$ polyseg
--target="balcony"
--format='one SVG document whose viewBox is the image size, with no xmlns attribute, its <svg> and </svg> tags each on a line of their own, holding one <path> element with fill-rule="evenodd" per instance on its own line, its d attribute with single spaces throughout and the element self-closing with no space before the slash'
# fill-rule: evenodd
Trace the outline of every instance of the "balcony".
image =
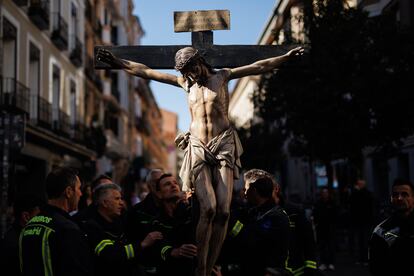
<svg viewBox="0 0 414 276">
<path fill-rule="evenodd" d="M 0 81 L 1 86 L 0 93 L 0 105 L 3 110 L 3 108 L 14 112 L 23 112 L 28 114 L 30 111 L 30 90 L 25 86 L 13 78 L 1 78 Z"/>
<path fill-rule="evenodd" d="M 30 99 L 30 110 L 29 117 L 32 123 L 37 123 L 38 117 L 39 107 L 38 109 L 39 103 L 38 104 L 39 98 L 37 94 L 32 94 L 31 92 Z"/>
<path fill-rule="evenodd" d="M 61 110 L 59 110 L 59 130 L 63 135 L 68 137 L 70 136 L 71 128 L 70 119 L 69 115 L 64 112 Z"/>
<path fill-rule="evenodd" d="M 83 58 L 82 59 L 83 52 L 82 50 L 83 46 L 81 42 L 77 36 L 76 35 L 72 35 L 72 43 L 73 47 L 70 47 L 71 50 L 70 55 L 70 59 L 73 64 L 77 67 L 81 67 L 82 66 Z"/>
<path fill-rule="evenodd" d="M 28 4 L 28 0 L 13 0 L 13 1 L 16 5 L 20 7 L 25 6 L 29 5 Z"/>
<path fill-rule="evenodd" d="M 68 46 L 68 25 L 67 23 L 60 14 L 61 13 L 52 13 L 52 28 L 51 39 L 52 41 L 59 50 L 67 50 Z"/>
<path fill-rule="evenodd" d="M 85 143 L 85 135 L 86 129 L 85 125 L 77 121 L 75 124 L 73 133 L 73 137 L 72 138 L 77 142 L 81 143 Z"/>
<path fill-rule="evenodd" d="M 53 129 L 57 134 L 68 137 L 70 136 L 71 127 L 70 126 L 70 119 L 69 115 L 68 115 L 60 109 L 54 107 L 53 110 L 52 116 L 53 120 Z"/>
<path fill-rule="evenodd" d="M 52 125 L 52 108 L 51 103 L 50 103 L 45 99 L 39 96 L 38 97 L 38 124 L 43 127 L 50 129 L 51 129 Z"/>
<path fill-rule="evenodd" d="M 28 11 L 28 15 L 29 17 L 36 26 L 41 30 L 45 30 L 49 28 L 49 24 L 50 18 L 49 20 L 50 13 L 49 15 L 50 7 L 49 0 L 30 0 L 30 5 Z"/>
</svg>

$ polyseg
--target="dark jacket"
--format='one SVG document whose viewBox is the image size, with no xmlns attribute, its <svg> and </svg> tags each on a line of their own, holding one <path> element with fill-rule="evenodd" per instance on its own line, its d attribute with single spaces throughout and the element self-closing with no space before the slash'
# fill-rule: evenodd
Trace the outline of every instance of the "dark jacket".
<svg viewBox="0 0 414 276">
<path fill-rule="evenodd" d="M 134 206 L 127 212 L 126 227 L 126 233 L 129 240 L 134 241 L 140 241 L 144 239 L 149 232 L 153 229 L 151 225 L 153 220 L 160 214 L 160 207 L 156 205 L 155 199 L 152 193 L 149 193 L 145 198 L 145 199 Z"/>
<path fill-rule="evenodd" d="M 156 255 L 160 261 L 159 265 L 157 269 L 159 275 L 173 275 L 190 276 L 194 275 L 194 271 L 196 263 L 196 258 L 175 258 L 171 257 L 171 252 L 174 248 L 178 248 L 184 244 L 196 244 L 195 239 L 195 221 L 192 215 L 193 210 L 190 204 L 180 203 L 174 213 L 172 218 L 165 213 L 162 210 L 153 222 L 154 231 L 158 231 L 162 232 L 164 239 L 158 243 L 153 247 Z"/>
<path fill-rule="evenodd" d="M 0 266 L 2 271 L 7 275 L 16 275 L 16 276 L 20 275 L 19 254 L 19 236 L 22 228 L 19 224 L 15 223 L 6 233 L 4 237 L 0 243 Z"/>
<path fill-rule="evenodd" d="M 56 276 L 73 275 L 91 275 L 92 269 L 90 265 L 89 248 L 87 243 L 85 234 L 81 231 L 77 224 L 73 222 L 68 214 L 62 209 L 49 205 L 43 208 L 39 215 L 33 217 L 21 231 L 19 249 L 21 257 L 21 268 L 24 276 L 54 275 Z"/>
<path fill-rule="evenodd" d="M 311 222 L 307 219 L 303 209 L 300 205 L 294 204 L 289 202 L 281 201 L 280 205 L 286 212 L 289 218 L 290 233 L 289 246 L 289 256 L 287 266 L 290 271 L 295 275 L 314 275 L 316 270 L 316 243 Z"/>
<path fill-rule="evenodd" d="M 320 236 L 328 235 L 335 229 L 337 221 L 338 213 L 338 209 L 336 203 L 331 199 L 325 201 L 320 199 L 315 203 L 313 211 L 313 215 L 316 228 L 317 235 Z"/>
<path fill-rule="evenodd" d="M 97 206 L 95 204 L 91 204 L 81 210 L 80 210 L 75 214 L 72 216 L 74 221 L 78 223 L 80 225 L 81 223 L 86 221 L 94 216 L 97 210 Z"/>
<path fill-rule="evenodd" d="M 264 275 L 267 268 L 278 271 L 281 275 L 285 275 L 285 264 L 288 256 L 289 240 L 289 222 L 288 217 L 282 209 L 274 204 L 273 200 L 269 200 L 268 202 L 256 208 L 252 208 L 249 212 L 247 220 L 245 224 L 243 224 L 242 228 L 237 236 L 240 244 L 241 262 L 242 271 L 243 275 Z"/>
<path fill-rule="evenodd" d="M 369 252 L 369 258 L 370 268 L 372 275 L 412 275 L 409 271 L 413 271 L 412 264 L 413 259 L 412 257 L 414 245 L 414 211 L 407 218 L 403 218 L 393 215 L 378 225 L 374 230 L 370 241 Z"/>
<path fill-rule="evenodd" d="M 87 234 L 94 261 L 94 268 L 95 274 L 100 276 L 111 275 L 145 275 L 139 265 L 137 259 L 141 257 L 143 253 L 139 242 L 135 243 L 131 243 L 127 242 L 123 227 L 122 220 L 115 220 L 114 222 L 110 222 L 105 219 L 96 211 L 88 220 L 81 225 L 81 226 Z"/>
<path fill-rule="evenodd" d="M 189 204 L 179 203 L 174 213 L 173 217 L 169 217 L 163 210 L 162 207 L 158 207 L 151 193 L 144 200 L 136 205 L 128 212 L 127 227 L 127 235 L 129 240 L 134 241 L 138 241 L 144 239 L 149 232 L 158 231 L 163 234 L 164 239 L 155 243 L 146 253 L 143 257 L 142 261 L 147 271 L 156 271 L 157 275 L 192 275 L 194 266 L 194 260 L 186 259 L 175 259 L 170 256 L 172 249 L 180 246 L 186 243 L 195 243 L 194 233 L 195 223 L 192 216 L 193 212 L 192 206 Z"/>
<path fill-rule="evenodd" d="M 372 225 L 374 218 L 374 202 L 373 197 L 370 191 L 366 187 L 359 190 L 355 189 L 351 194 L 350 199 L 350 217 L 352 225 L 357 225 L 361 224 L 366 225 Z"/>
</svg>

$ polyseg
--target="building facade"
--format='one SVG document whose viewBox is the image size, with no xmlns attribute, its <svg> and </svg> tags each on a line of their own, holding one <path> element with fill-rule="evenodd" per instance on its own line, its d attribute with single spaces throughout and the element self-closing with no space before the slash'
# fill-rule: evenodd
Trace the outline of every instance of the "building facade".
<svg viewBox="0 0 414 276">
<path fill-rule="evenodd" d="M 0 206 L 2 233 L 7 225 L 6 215 L 16 196 L 25 193 L 33 194 L 45 198 L 44 180 L 48 172 L 55 166 L 70 166 L 78 169 L 83 180 L 90 181 L 98 174 L 109 174 L 117 184 L 122 182 L 136 159 L 148 160 L 139 167 L 167 167 L 167 154 L 162 139 L 162 116 L 147 81 L 131 76 L 120 70 L 94 70 L 94 47 L 98 45 L 139 45 L 144 32 L 138 18 L 132 14 L 133 0 L 1 0 L 0 5 L 0 125 L 1 181 L 2 194 Z"/>
<path fill-rule="evenodd" d="M 156 168 L 160 168 L 167 171 L 168 165 L 168 159 L 167 148 L 163 138 L 163 118 L 161 110 L 158 106 L 150 86 L 148 80 L 137 78 L 138 81 L 136 87 L 136 105 L 140 107 L 140 111 L 136 113 L 135 122 L 137 135 L 135 136 L 140 145 L 142 145 L 142 152 L 140 160 L 141 167 L 148 169 Z M 146 175 L 146 170 L 144 170 L 143 175 Z"/>
<path fill-rule="evenodd" d="M 2 138 L 2 157 L 9 162 L 2 162 L 2 188 L 8 190 L 7 199 L 2 198 L 2 208 L 6 206 L 5 201 L 11 202 L 16 195 L 23 193 L 32 193 L 44 198 L 44 189 L 43 184 L 46 173 L 55 165 L 67 165 L 81 169 L 82 173 L 93 164 L 89 162 L 95 158 L 96 153 L 88 144 L 85 135 L 85 110 L 83 104 L 85 96 L 84 79 L 84 1 L 77 0 L 65 1 L 31 1 L 3 1 L 1 11 L 2 31 L 1 44 L 2 54 L 1 90 Z"/>
<path fill-rule="evenodd" d="M 264 29 L 259 38 L 258 44 L 265 45 L 288 45 L 293 42 L 297 43 L 306 42 L 306 37 L 303 31 L 303 21 L 297 20 L 303 13 L 303 0 L 282 0 L 277 2 Z M 414 164 L 414 157 L 411 138 L 409 138 L 404 146 L 400 155 L 388 160 L 377 160 L 367 156 L 364 161 L 363 176 L 367 181 L 368 187 L 382 200 L 388 200 L 390 186 L 396 177 L 404 177 L 414 181 L 414 171 L 410 170 Z M 310 164 L 302 159 L 289 156 L 289 152 L 285 151 L 288 157 L 284 165 L 283 180 L 288 194 L 297 196 L 304 200 L 313 198 L 317 183 L 319 178 L 317 166 Z M 258 120 L 255 116 L 255 108 L 252 99 L 254 91 L 258 88 L 260 77 L 255 76 L 240 78 L 231 94 L 229 114 L 237 127 L 249 128 L 251 124 Z M 347 0 L 344 4 L 349 7 L 354 7 L 358 6 L 368 12 L 371 18 L 385 13 L 392 13 L 402 27 L 412 27 L 414 22 L 414 2 L 409 0 Z M 344 164 L 341 160 L 333 162 L 334 173 L 340 174 Z"/>
<path fill-rule="evenodd" d="M 278 1 L 269 18 L 257 42 L 258 45 L 288 45 L 294 41 L 297 43 L 304 42 L 306 38 L 304 36 L 302 23 L 294 19 L 303 14 L 303 5 L 302 1 L 283 0 Z M 310 200 L 313 198 L 316 182 L 316 177 L 312 172 L 311 165 L 300 158 L 296 158 L 289 156 L 289 152 L 286 151 L 287 158 L 283 165 L 283 172 L 272 172 L 278 175 L 288 197 L 293 196 L 302 200 Z M 260 119 L 255 116 L 255 107 L 252 100 L 254 91 L 258 89 L 261 78 L 260 76 L 249 76 L 240 79 L 236 84 L 234 89 L 231 94 L 229 109 L 229 115 L 236 127 L 248 128 Z"/>
</svg>

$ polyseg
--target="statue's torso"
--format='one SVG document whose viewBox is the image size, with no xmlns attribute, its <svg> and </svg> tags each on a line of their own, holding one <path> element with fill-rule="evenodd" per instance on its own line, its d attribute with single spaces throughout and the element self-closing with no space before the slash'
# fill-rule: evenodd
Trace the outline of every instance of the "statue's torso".
<svg viewBox="0 0 414 276">
<path fill-rule="evenodd" d="M 190 127 L 191 134 L 195 136 L 205 143 L 208 143 L 211 139 L 227 129 L 230 125 L 228 114 L 229 97 L 228 90 L 228 82 L 226 76 L 226 71 L 222 70 L 215 74 L 211 75 L 206 84 L 207 85 L 201 86 L 195 84 L 189 89 L 188 100 L 192 121 Z"/>
</svg>

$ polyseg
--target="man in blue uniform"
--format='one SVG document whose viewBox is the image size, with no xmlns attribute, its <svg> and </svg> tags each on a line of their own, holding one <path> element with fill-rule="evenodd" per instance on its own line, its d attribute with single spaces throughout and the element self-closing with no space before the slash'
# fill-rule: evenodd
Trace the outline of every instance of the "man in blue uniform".
<svg viewBox="0 0 414 276">
<path fill-rule="evenodd" d="M 278 206 L 274 202 L 272 197 L 273 189 L 273 184 L 270 178 L 259 178 L 253 182 L 245 181 L 245 194 L 248 201 L 254 207 L 250 209 L 245 223 L 240 222 L 241 232 L 237 235 L 240 246 L 242 275 L 291 275 L 285 268 L 285 265 L 288 257 L 289 239 L 289 222 L 287 214 Z"/>
<path fill-rule="evenodd" d="M 121 188 L 115 184 L 107 184 L 97 187 L 94 193 L 97 206 L 96 212 L 86 221 L 82 223 L 82 227 L 88 235 L 88 239 L 94 256 L 94 268 L 95 274 L 100 276 L 111 275 L 145 275 L 142 268 L 138 264 L 138 259 L 142 258 L 144 251 L 158 240 L 162 238 L 161 232 L 150 232 L 143 240 L 131 243 L 127 241 L 122 224 L 118 223 L 120 217 L 124 208 L 124 203 L 121 193 Z"/>
<path fill-rule="evenodd" d="M 370 268 L 372 275 L 412 275 L 412 254 L 414 246 L 414 188 L 413 184 L 406 180 L 398 179 L 393 182 L 391 201 L 394 211 L 392 215 L 384 221 L 379 224 L 374 230 L 370 241 L 369 252 L 369 258 Z"/>
<path fill-rule="evenodd" d="M 89 255 L 89 250 L 85 236 L 76 223 L 72 222 L 69 212 L 76 210 L 81 194 L 81 183 L 76 171 L 63 167 L 54 169 L 46 178 L 46 188 L 48 199 L 48 203 L 37 216 L 33 217 L 21 231 L 19 242 L 20 266 L 21 271 L 24 276 L 38 276 L 43 275 L 47 276 L 51 275 L 68 276 L 79 275 L 77 276 L 91 275 L 91 271 Z"/>
</svg>

